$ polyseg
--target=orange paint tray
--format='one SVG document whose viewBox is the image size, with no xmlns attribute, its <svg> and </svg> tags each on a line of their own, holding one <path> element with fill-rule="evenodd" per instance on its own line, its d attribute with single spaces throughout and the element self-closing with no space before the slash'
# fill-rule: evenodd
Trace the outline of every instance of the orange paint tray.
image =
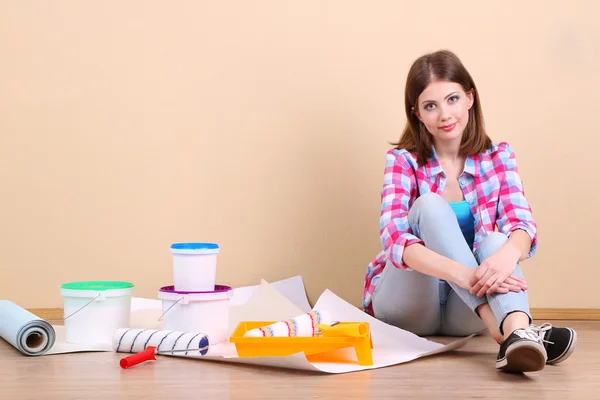
<svg viewBox="0 0 600 400">
<path fill-rule="evenodd" d="M 273 324 L 278 321 L 244 321 L 239 323 L 230 338 L 230 342 L 234 343 L 239 357 L 287 356 L 302 352 L 308 357 L 312 355 L 319 355 L 318 361 L 327 362 L 326 353 L 343 348 L 354 347 L 359 365 L 364 366 L 373 366 L 372 351 L 372 339 L 369 324 L 365 322 L 341 322 L 334 326 L 324 325 L 318 325 L 322 332 L 321 336 L 310 337 L 306 336 L 278 337 L 243 337 L 246 332 L 253 329 Z"/>
</svg>

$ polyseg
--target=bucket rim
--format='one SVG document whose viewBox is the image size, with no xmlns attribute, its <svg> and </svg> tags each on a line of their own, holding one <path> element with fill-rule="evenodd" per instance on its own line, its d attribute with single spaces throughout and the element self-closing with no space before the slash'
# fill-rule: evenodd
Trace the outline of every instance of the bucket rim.
<svg viewBox="0 0 600 400">
<path fill-rule="evenodd" d="M 99 301 L 103 300 L 107 298 L 126 297 L 132 297 L 135 288 L 118 289 L 101 291 L 87 290 L 74 290 L 61 288 L 60 293 L 66 301 L 69 298 L 89 298 L 96 299 Z"/>
<path fill-rule="evenodd" d="M 172 286 L 168 286 L 161 288 L 158 292 L 158 298 L 162 300 L 175 301 L 185 300 L 185 302 L 199 302 L 219 300 L 230 300 L 233 296 L 233 291 L 230 287 L 221 285 L 215 285 L 216 290 L 218 288 L 221 290 L 209 291 L 175 291 Z"/>
<path fill-rule="evenodd" d="M 60 286 L 60 288 L 70 291 L 94 291 L 92 292 L 107 291 L 129 289 L 134 289 L 134 284 L 130 282 L 124 281 L 109 281 L 107 280 L 103 281 L 97 280 L 99 281 L 77 281 L 65 283 Z"/>
<path fill-rule="evenodd" d="M 171 294 L 182 295 L 209 295 L 229 292 L 233 290 L 230 286 L 220 285 L 215 285 L 215 290 L 211 291 L 176 291 L 173 284 L 168 286 L 164 286 L 159 289 L 159 293 Z"/>
</svg>

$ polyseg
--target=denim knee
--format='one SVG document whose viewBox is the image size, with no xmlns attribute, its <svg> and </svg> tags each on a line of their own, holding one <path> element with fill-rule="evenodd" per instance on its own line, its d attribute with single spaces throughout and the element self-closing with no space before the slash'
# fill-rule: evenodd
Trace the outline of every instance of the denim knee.
<svg viewBox="0 0 600 400">
<path fill-rule="evenodd" d="M 496 252 L 507 242 L 508 238 L 506 235 L 500 232 L 492 232 L 490 235 L 483 239 L 479 246 L 477 253 L 480 262 L 484 260 Z"/>
<path fill-rule="evenodd" d="M 408 216 L 409 222 L 411 225 L 416 224 L 423 218 L 430 218 L 433 220 L 438 220 L 441 218 L 450 217 L 455 218 L 455 215 L 452 209 L 446 200 L 441 196 L 435 193 L 431 192 L 419 196 L 415 201 L 409 211 Z"/>
</svg>

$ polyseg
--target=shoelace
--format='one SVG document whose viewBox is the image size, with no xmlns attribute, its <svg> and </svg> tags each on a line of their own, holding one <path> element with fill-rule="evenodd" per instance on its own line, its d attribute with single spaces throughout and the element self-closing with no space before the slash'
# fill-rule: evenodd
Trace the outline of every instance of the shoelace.
<svg viewBox="0 0 600 400">
<path fill-rule="evenodd" d="M 546 340 L 545 339 L 546 334 L 552 327 L 553 326 L 549 323 L 544 323 L 543 325 L 537 326 L 532 324 L 529 329 L 526 330 L 530 331 L 540 339 L 536 339 L 542 343 L 554 344 L 553 342 Z"/>
<path fill-rule="evenodd" d="M 522 338 L 531 340 L 536 341 L 541 343 L 542 339 L 537 332 L 530 328 L 521 328 L 523 329 L 518 329 L 513 332 L 513 333 Z"/>
</svg>

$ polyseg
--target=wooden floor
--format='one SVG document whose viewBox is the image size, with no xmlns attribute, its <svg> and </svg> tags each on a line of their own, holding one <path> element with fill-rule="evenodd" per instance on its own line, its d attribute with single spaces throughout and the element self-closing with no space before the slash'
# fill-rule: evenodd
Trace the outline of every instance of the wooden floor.
<svg viewBox="0 0 600 400">
<path fill-rule="evenodd" d="M 578 331 L 578 343 L 575 352 L 565 363 L 558 366 L 548 366 L 541 372 L 514 375 L 498 372 L 494 366 L 498 346 L 487 336 L 476 337 L 461 350 L 391 367 L 341 375 L 325 375 L 183 359 L 159 356 L 158 360 L 142 364 L 127 370 L 122 370 L 117 363 L 124 354 L 104 353 L 88 353 L 33 357 L 24 356 L 0 339 L 0 399 L 110 399 L 167 399 L 172 400 L 195 399 L 391 399 L 417 398 L 438 399 L 491 398 L 560 399 L 600 399 L 600 322 L 569 322 L 565 323 Z M 558 321 L 551 321 L 556 326 L 566 325 Z"/>
</svg>

